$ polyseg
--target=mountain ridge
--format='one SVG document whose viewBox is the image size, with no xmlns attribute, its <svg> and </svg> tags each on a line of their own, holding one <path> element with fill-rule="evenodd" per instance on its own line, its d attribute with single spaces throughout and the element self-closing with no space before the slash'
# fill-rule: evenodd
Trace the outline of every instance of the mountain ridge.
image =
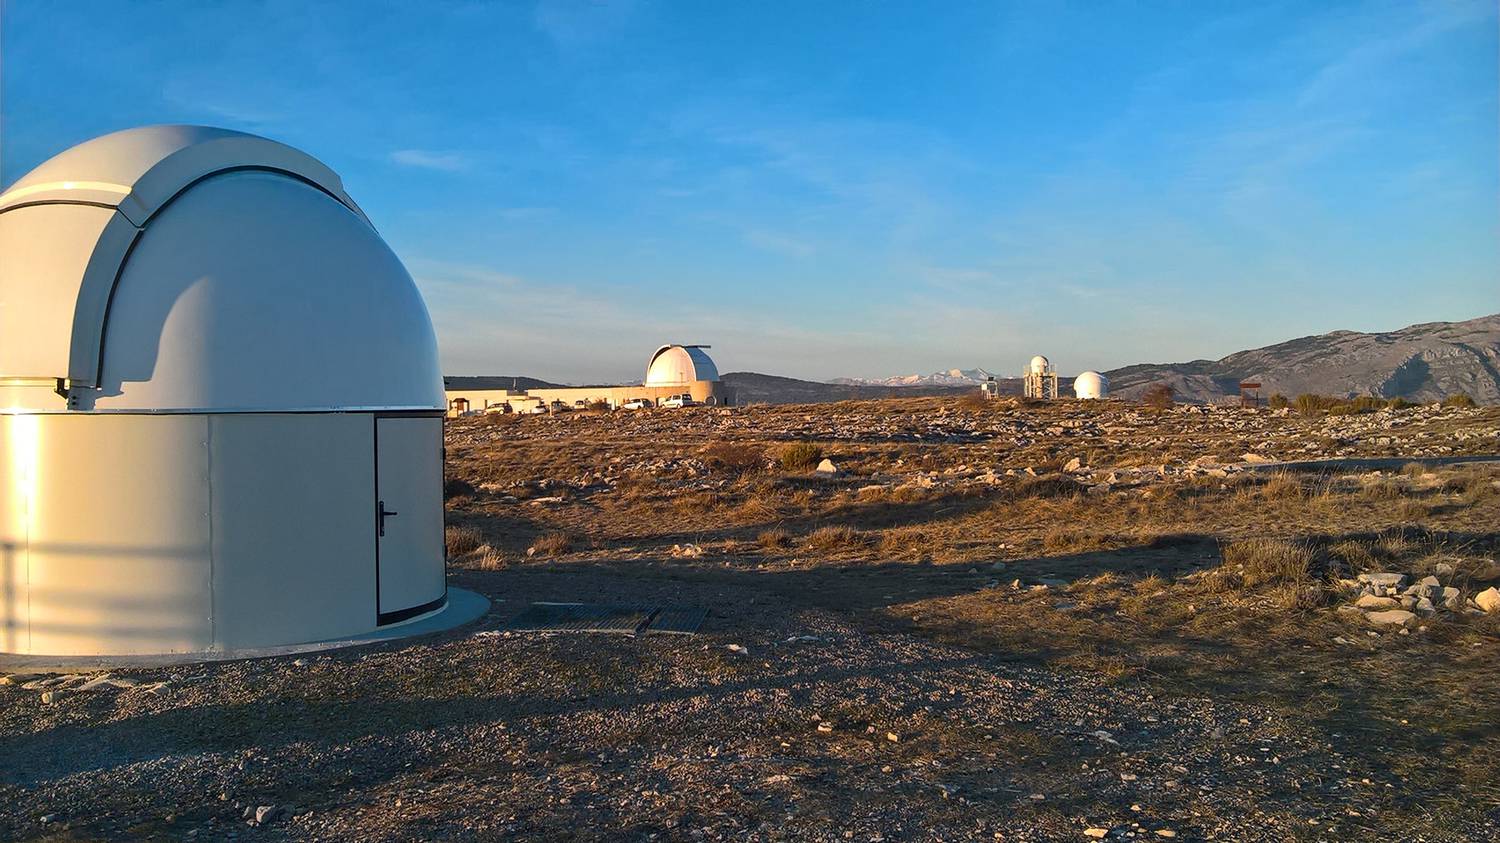
<svg viewBox="0 0 1500 843">
<path fill-rule="evenodd" d="M 1240 381 L 1260 382 L 1263 397 L 1278 392 L 1291 398 L 1304 392 L 1341 397 L 1370 396 L 1432 402 L 1461 391 L 1482 404 L 1500 404 L 1500 313 L 1463 321 L 1418 323 L 1392 331 L 1361 332 L 1344 329 L 1290 339 L 1259 348 L 1238 351 L 1217 360 L 1200 359 L 1179 363 L 1140 363 L 1105 371 L 1114 397 L 1137 398 L 1157 383 L 1172 386 L 1177 400 L 1196 403 L 1218 403 L 1237 399 Z M 991 374 L 980 367 L 881 379 L 839 378 L 823 382 L 750 372 L 731 372 L 721 376 L 736 403 L 808 403 L 893 397 L 970 395 Z M 554 385 L 531 377 L 445 377 L 450 388 L 542 388 Z M 1021 394 L 1020 378 L 995 377 L 1001 394 Z M 1071 377 L 1060 378 L 1061 393 L 1070 394 Z"/>
</svg>

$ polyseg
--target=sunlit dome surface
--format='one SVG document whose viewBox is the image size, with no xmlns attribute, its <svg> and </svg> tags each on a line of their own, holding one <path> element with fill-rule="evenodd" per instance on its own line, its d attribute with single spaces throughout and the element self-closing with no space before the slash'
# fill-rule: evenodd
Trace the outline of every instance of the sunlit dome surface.
<svg viewBox="0 0 1500 843">
<path fill-rule="evenodd" d="M 1037 355 L 1031 359 L 1028 369 L 1031 374 L 1043 374 L 1047 372 L 1050 366 L 1049 360 L 1045 356 Z"/>
<path fill-rule="evenodd" d="M 435 337 L 425 305 L 409 275 L 327 167 L 292 147 L 243 133 L 197 126 L 153 126 L 113 133 L 78 145 L 40 165 L 0 196 L 0 379 L 64 380 L 79 386 L 74 410 L 223 410 L 444 407 Z"/>
<path fill-rule="evenodd" d="M 648 386 L 663 386 L 687 384 L 696 381 L 719 381 L 720 377 L 716 365 L 703 349 L 709 347 L 697 345 L 664 345 L 655 352 L 649 362 L 644 383 Z"/>
<path fill-rule="evenodd" d="M 1073 388 L 1077 399 L 1100 399 L 1108 396 L 1109 383 L 1108 378 L 1096 371 L 1085 371 L 1077 376 L 1074 381 Z"/>
</svg>

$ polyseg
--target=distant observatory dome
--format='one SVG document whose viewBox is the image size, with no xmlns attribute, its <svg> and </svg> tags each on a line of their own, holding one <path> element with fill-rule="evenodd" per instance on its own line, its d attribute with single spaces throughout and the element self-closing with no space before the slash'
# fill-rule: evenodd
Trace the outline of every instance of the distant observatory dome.
<svg viewBox="0 0 1500 843">
<path fill-rule="evenodd" d="M 1108 379 L 1097 371 L 1085 371 L 1075 378 L 1073 386 L 1076 398 L 1081 400 L 1094 399 L 1101 399 L 1108 396 L 1109 386 Z"/>
<path fill-rule="evenodd" d="M 1050 369 L 1050 362 L 1045 356 L 1037 355 L 1032 358 L 1028 367 L 1028 371 L 1033 374 L 1044 374 Z"/>
<path fill-rule="evenodd" d="M 720 377 L 716 365 L 703 349 L 711 347 L 706 345 L 682 345 L 671 344 L 661 346 L 652 356 L 648 364 L 644 386 L 661 386 L 684 385 L 697 381 L 719 381 Z"/>
<path fill-rule="evenodd" d="M 452 617 L 444 565 L 442 482 L 444 396 L 432 323 L 414 282 L 330 169 L 304 152 L 254 135 L 199 126 L 154 126 L 108 134 L 58 154 L 0 194 L 0 516 L 0 540 L 11 550 L 0 576 L 0 652 L 53 656 L 221 654 L 359 638 L 405 622 Z"/>
</svg>

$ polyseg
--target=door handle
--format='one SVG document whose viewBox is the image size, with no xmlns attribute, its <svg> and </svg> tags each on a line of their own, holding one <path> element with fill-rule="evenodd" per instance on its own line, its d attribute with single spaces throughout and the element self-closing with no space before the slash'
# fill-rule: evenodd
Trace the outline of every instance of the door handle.
<svg viewBox="0 0 1500 843">
<path fill-rule="evenodd" d="M 386 510 L 384 500 L 379 500 L 377 504 L 378 537 L 383 537 L 385 534 L 385 519 L 390 516 L 397 516 L 399 512 Z"/>
</svg>

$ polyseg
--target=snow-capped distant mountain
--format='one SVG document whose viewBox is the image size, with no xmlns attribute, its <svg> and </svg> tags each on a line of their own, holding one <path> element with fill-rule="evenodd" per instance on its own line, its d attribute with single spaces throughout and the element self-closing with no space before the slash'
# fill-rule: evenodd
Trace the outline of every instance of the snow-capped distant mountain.
<svg viewBox="0 0 1500 843">
<path fill-rule="evenodd" d="M 858 378 L 834 378 L 827 383 L 842 385 L 875 386 L 963 386 L 978 385 L 994 375 L 983 368 L 966 369 L 955 368 L 926 375 L 911 374 L 880 379 Z"/>
</svg>

